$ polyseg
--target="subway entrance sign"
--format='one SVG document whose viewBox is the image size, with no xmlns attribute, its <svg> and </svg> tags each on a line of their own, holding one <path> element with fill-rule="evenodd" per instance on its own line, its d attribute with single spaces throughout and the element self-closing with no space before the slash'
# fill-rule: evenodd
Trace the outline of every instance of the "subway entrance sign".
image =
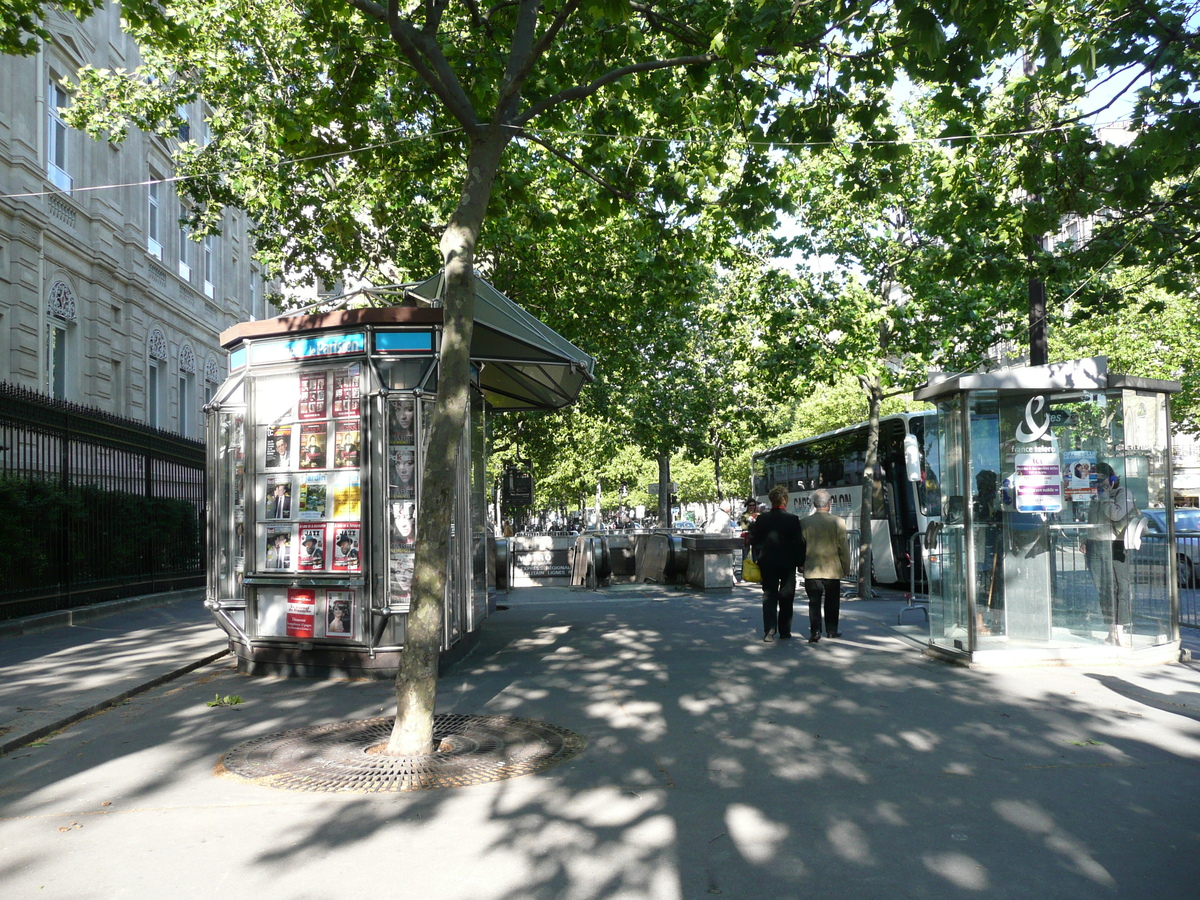
<svg viewBox="0 0 1200 900">
<path fill-rule="evenodd" d="M 530 473 L 510 470 L 504 474 L 503 489 L 504 499 L 507 504 L 517 506 L 530 506 L 533 501 L 533 478 Z"/>
</svg>

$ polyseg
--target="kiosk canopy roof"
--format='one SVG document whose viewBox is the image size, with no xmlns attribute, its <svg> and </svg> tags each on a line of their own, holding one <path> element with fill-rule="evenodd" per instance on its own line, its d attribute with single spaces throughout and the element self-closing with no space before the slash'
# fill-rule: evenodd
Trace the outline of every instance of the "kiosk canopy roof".
<svg viewBox="0 0 1200 900">
<path fill-rule="evenodd" d="M 563 408 L 575 402 L 582 387 L 592 380 L 596 360 L 508 299 L 487 282 L 476 276 L 476 304 L 471 359 L 480 368 L 479 385 L 491 407 L 500 410 L 545 410 Z M 431 306 L 398 306 L 387 308 L 361 308 L 314 314 L 291 315 L 235 325 L 221 334 L 221 344 L 232 352 L 244 342 L 285 337 L 300 339 L 322 332 L 362 327 L 388 330 L 388 326 L 413 327 L 442 325 L 442 274 L 419 284 L 367 290 L 362 293 L 401 293 L 415 297 Z"/>
<path fill-rule="evenodd" d="M 480 386 L 491 406 L 501 410 L 557 409 L 574 403 L 582 387 L 593 379 L 594 359 L 514 303 L 483 279 L 476 276 L 476 307 L 471 359 L 482 366 Z M 408 291 L 440 307 L 443 291 L 443 274 L 438 274 Z"/>
</svg>

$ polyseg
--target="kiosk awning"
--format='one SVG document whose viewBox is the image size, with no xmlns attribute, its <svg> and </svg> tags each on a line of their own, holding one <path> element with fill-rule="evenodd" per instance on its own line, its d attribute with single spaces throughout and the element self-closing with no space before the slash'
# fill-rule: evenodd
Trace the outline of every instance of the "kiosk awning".
<svg viewBox="0 0 1200 900">
<path fill-rule="evenodd" d="M 498 410 L 558 409 L 574 403 L 582 387 L 593 379 L 595 360 L 590 356 L 518 306 L 484 280 L 476 276 L 475 322 L 470 358 L 480 367 L 480 386 L 490 404 Z M 443 273 L 407 290 L 437 306 L 441 305 L 443 293 Z"/>
</svg>

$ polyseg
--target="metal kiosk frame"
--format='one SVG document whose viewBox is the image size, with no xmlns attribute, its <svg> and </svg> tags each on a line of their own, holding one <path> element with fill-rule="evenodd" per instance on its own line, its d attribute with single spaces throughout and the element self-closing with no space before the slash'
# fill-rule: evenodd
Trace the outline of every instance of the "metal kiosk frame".
<svg viewBox="0 0 1200 900">
<path fill-rule="evenodd" d="M 207 607 L 228 635 L 240 672 L 256 674 L 387 678 L 394 675 L 403 647 L 418 529 L 417 514 L 426 441 L 425 424 L 436 398 L 442 320 L 440 275 L 421 284 L 385 289 L 399 294 L 403 305 L 284 317 L 237 325 L 222 334 L 231 373 L 207 408 L 209 494 Z M 471 412 L 460 446 L 444 617 L 443 664 L 471 647 L 489 610 L 487 494 L 486 485 L 486 416 L 497 411 L 559 408 L 573 402 L 592 375 L 594 360 L 477 278 Z"/>
</svg>

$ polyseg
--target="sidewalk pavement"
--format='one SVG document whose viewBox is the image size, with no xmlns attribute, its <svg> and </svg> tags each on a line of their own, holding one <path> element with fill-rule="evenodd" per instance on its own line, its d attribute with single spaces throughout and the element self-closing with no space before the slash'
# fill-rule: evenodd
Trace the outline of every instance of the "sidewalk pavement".
<svg viewBox="0 0 1200 900">
<path fill-rule="evenodd" d="M 203 588 L 125 599 L 82 610 L 33 617 L 5 623 L 0 635 L 0 756 L 150 688 L 212 662 L 227 653 L 228 642 L 203 606 Z"/>
<path fill-rule="evenodd" d="M 195 598 L 44 633 L 0 639 L 0 737 L 12 750 L 0 759 L 0 892 L 10 897 L 210 897 L 217 892 L 267 898 L 387 897 L 492 900 L 539 898 L 1038 898 L 1193 898 L 1200 882 L 1200 665 L 992 670 L 956 668 L 921 655 L 923 623 L 896 626 L 900 595 L 844 603 L 840 640 L 761 642 L 758 588 L 706 594 L 663 587 L 631 586 L 598 591 L 533 588 L 503 594 L 477 648 L 439 681 L 438 712 L 514 715 L 570 728 L 589 742 L 582 755 L 547 772 L 488 784 L 412 794 L 318 794 L 284 791 L 213 775 L 219 757 L 246 740 L 291 729 L 392 713 L 395 701 L 390 683 L 242 677 L 221 653 L 226 641 Z M 214 694 L 240 696 L 235 706 L 207 707 Z"/>
</svg>

